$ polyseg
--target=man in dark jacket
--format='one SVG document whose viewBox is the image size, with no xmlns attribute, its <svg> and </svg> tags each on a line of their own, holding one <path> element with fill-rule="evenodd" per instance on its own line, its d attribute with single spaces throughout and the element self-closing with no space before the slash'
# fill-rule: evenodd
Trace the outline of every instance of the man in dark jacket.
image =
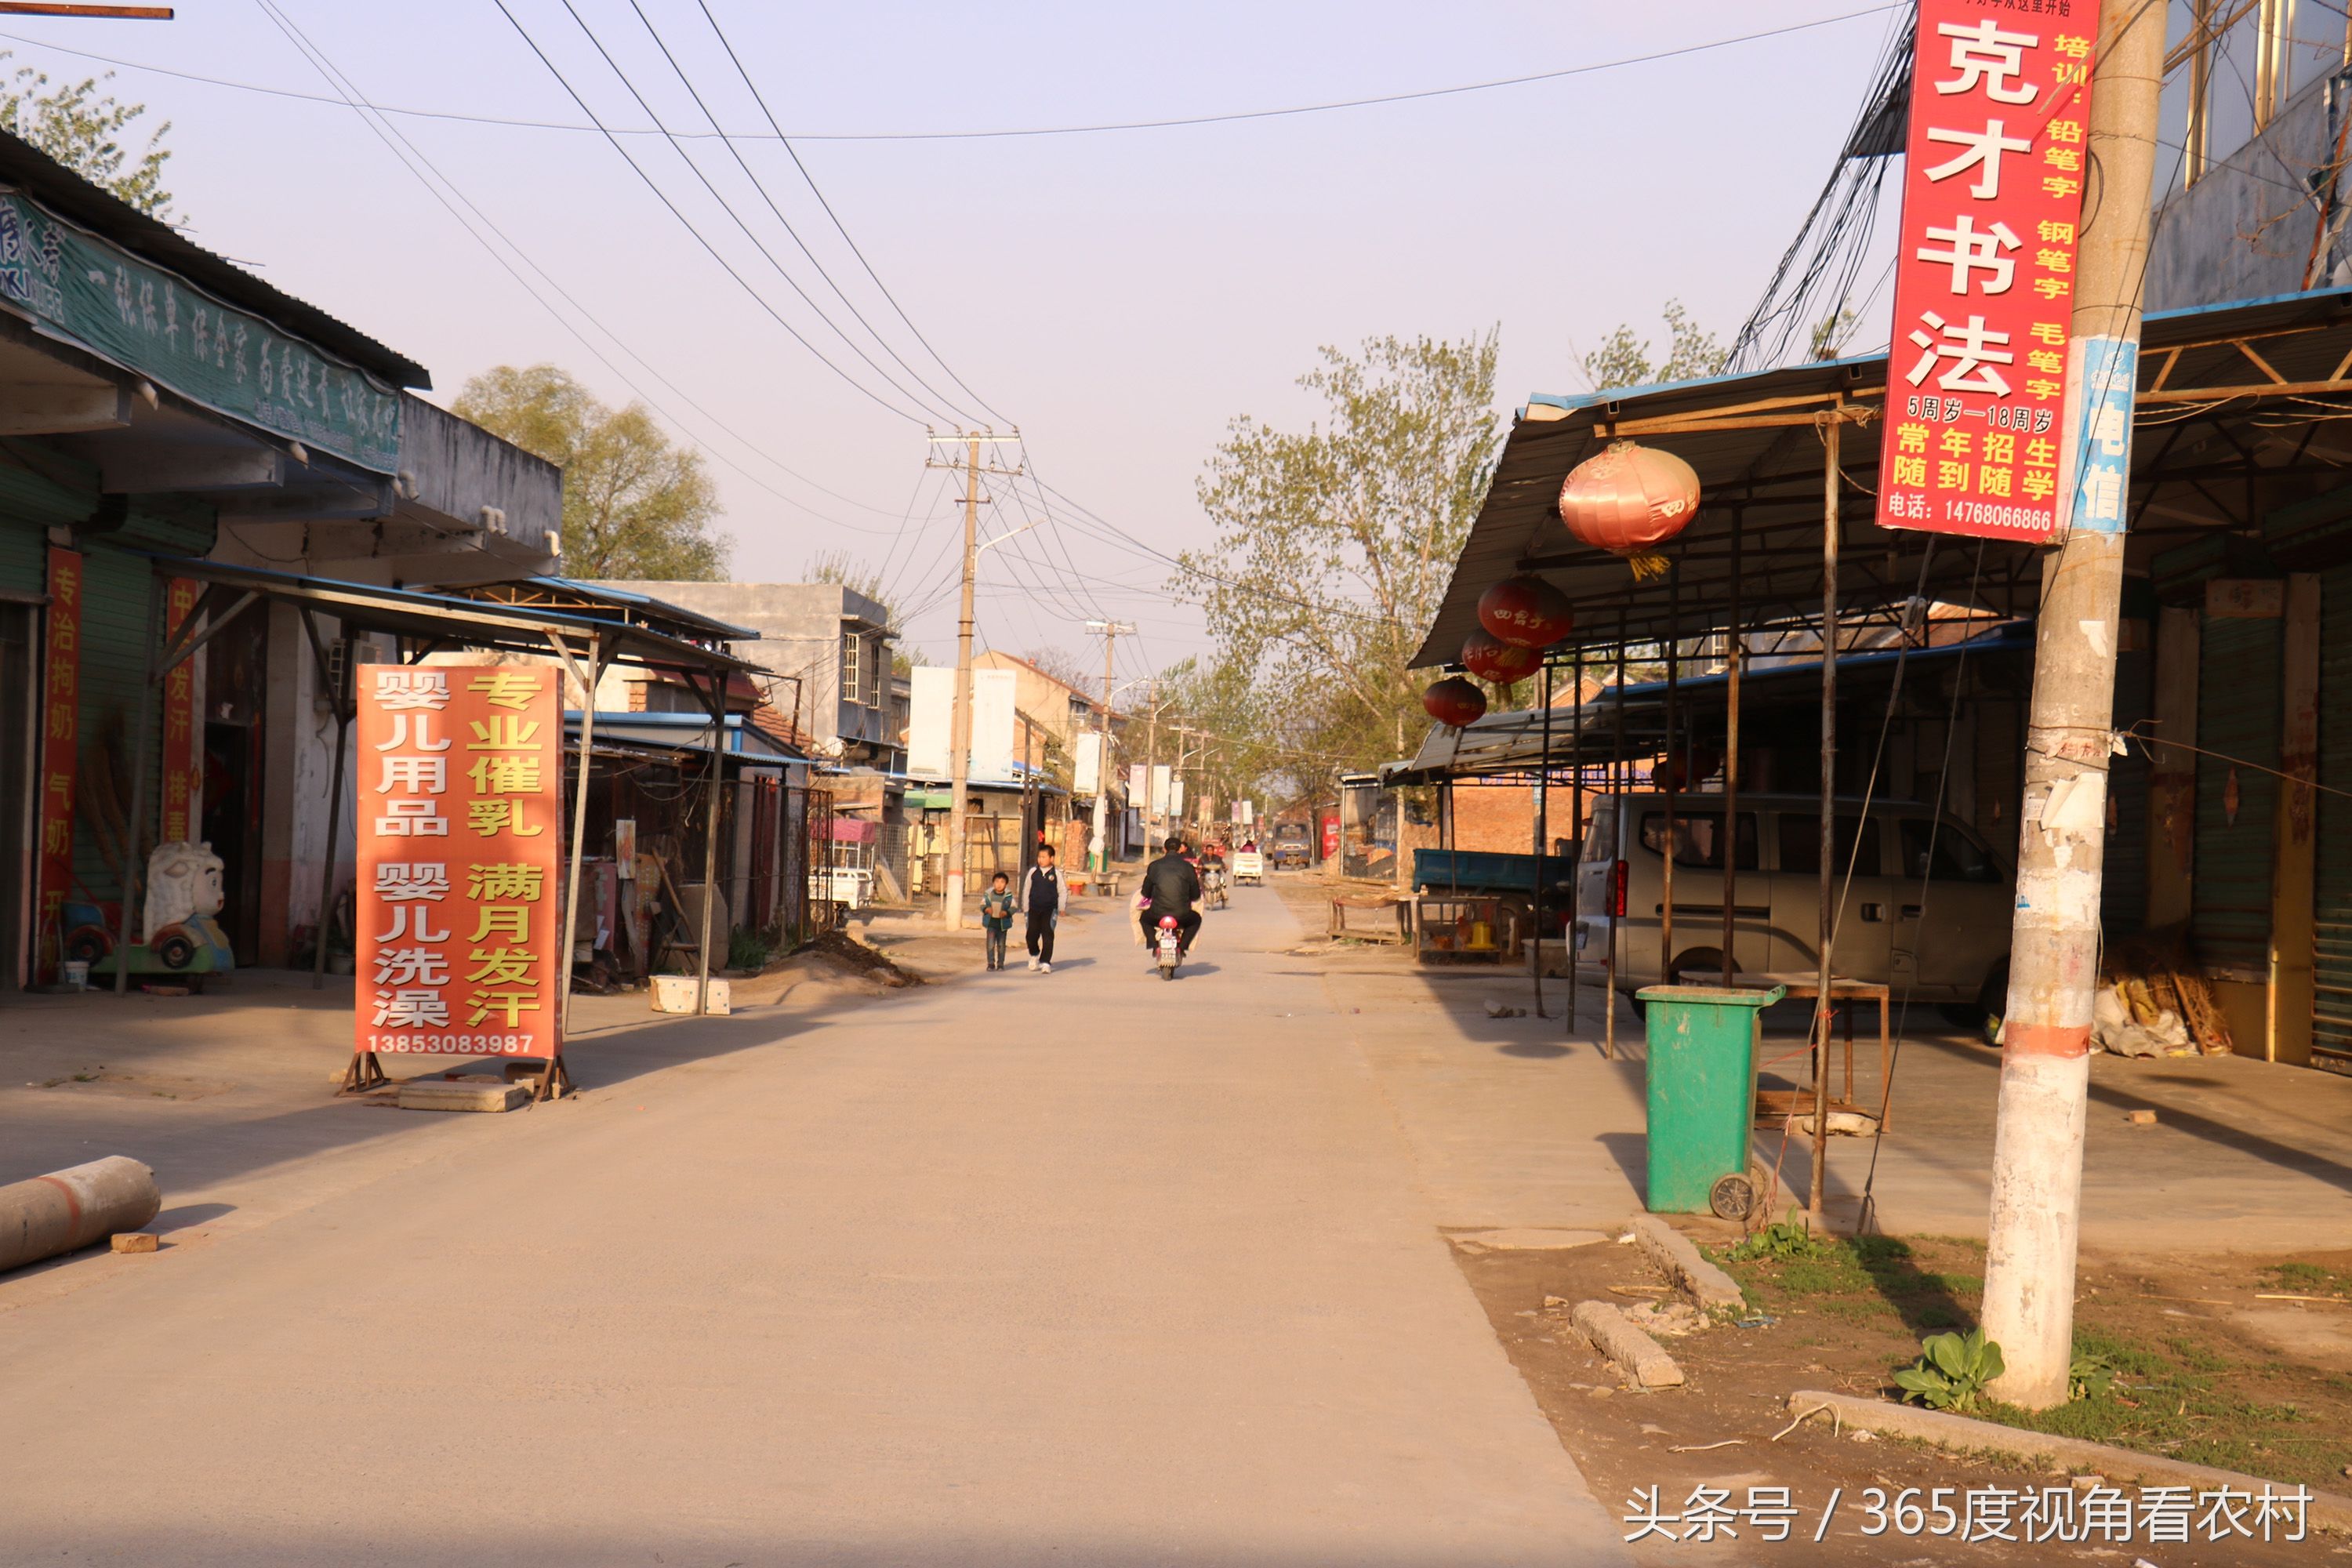
<svg viewBox="0 0 2352 1568">
<path fill-rule="evenodd" d="M 1147 868 L 1141 889 L 1149 903 L 1139 918 L 1148 946 L 1157 940 L 1159 922 L 1163 915 L 1174 915 L 1180 923 L 1180 954 L 1188 952 L 1202 919 L 1193 907 L 1202 893 L 1198 875 L 1184 855 L 1185 845 L 1180 837 L 1167 839 L 1162 855 Z"/>
</svg>

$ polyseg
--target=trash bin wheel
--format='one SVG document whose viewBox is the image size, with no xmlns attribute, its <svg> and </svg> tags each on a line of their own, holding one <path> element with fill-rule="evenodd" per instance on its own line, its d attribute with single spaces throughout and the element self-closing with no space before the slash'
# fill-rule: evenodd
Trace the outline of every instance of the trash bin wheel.
<svg viewBox="0 0 2352 1568">
<path fill-rule="evenodd" d="M 1759 1192 L 1748 1173 L 1736 1173 L 1719 1177 L 1710 1189 L 1709 1201 L 1711 1211 L 1719 1218 L 1733 1221 L 1745 1220 L 1753 1211 L 1759 1199 Z"/>
</svg>

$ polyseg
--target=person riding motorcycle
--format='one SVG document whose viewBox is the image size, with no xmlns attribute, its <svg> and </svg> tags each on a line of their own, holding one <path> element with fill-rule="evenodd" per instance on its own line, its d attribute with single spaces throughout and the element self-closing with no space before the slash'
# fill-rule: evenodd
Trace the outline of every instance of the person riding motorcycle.
<svg viewBox="0 0 2352 1568">
<path fill-rule="evenodd" d="M 1181 837 L 1171 837 L 1163 846 L 1163 853 L 1146 868 L 1141 889 L 1147 903 L 1139 918 L 1147 945 L 1156 939 L 1160 918 L 1173 914 L 1180 926 L 1179 956 L 1188 952 L 1202 919 L 1194 908 L 1202 892 L 1200 878 L 1184 854 L 1185 845 Z"/>
</svg>

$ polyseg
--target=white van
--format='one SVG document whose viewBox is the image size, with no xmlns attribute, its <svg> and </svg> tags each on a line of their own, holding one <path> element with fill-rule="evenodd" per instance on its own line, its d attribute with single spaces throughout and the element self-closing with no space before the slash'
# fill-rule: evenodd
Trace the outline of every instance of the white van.
<svg viewBox="0 0 2352 1568">
<path fill-rule="evenodd" d="M 1971 827 L 1915 802 L 1873 801 L 1865 822 L 1860 799 L 1838 799 L 1834 868 L 1842 887 L 1850 853 L 1855 859 L 1832 965 L 1838 976 L 1886 984 L 1971 1026 L 2005 1006 L 2014 871 Z M 1719 980 L 1722 968 L 1723 870 L 1726 844 L 1736 837 L 1734 944 L 1738 972 L 1814 972 L 1818 969 L 1821 830 L 1818 796 L 1741 793 L 1735 835 L 1726 835 L 1721 795 L 1678 795 L 1675 804 L 1674 973 L 1697 984 Z M 1627 993 L 1659 982 L 1668 816 L 1663 794 L 1605 795 L 1592 804 L 1577 876 L 1574 942 L 1584 963 L 1602 963 L 1615 942 L 1616 987 Z"/>
</svg>

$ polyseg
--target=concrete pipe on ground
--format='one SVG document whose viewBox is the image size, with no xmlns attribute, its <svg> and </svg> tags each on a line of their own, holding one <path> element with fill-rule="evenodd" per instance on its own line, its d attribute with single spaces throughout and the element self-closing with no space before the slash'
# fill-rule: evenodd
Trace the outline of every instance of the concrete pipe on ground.
<svg viewBox="0 0 2352 1568">
<path fill-rule="evenodd" d="M 150 1167 L 124 1155 L 109 1157 L 0 1187 L 0 1272 L 89 1246 L 116 1233 L 137 1230 L 152 1221 L 161 1209 L 161 1194 Z"/>
</svg>

